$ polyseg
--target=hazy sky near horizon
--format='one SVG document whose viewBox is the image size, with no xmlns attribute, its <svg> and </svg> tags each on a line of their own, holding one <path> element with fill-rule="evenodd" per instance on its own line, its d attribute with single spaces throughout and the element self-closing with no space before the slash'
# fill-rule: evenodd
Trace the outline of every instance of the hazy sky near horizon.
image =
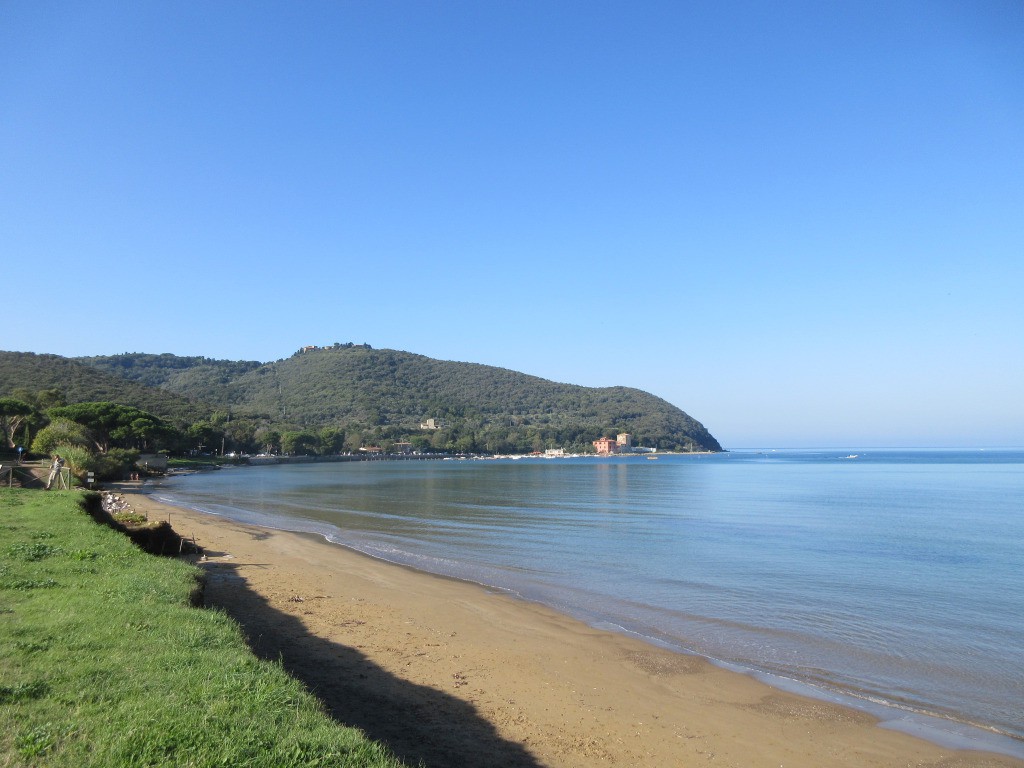
<svg viewBox="0 0 1024 768">
<path fill-rule="evenodd" d="M 865 2 L 412 2 L 62 2 L 7 0 L 0 5 L 0 254 L 5 290 L 1 349 L 75 355 L 147 352 L 267 361 L 287 357 L 302 345 L 352 342 L 504 367 L 576 384 L 635 386 L 665 398 L 701 421 L 726 447 L 1024 445 L 1024 6 L 1018 0 Z"/>
</svg>

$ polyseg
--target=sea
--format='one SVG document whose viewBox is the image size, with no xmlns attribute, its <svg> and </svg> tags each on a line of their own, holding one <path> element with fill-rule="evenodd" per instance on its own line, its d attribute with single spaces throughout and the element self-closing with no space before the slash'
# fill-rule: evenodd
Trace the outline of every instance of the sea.
<svg viewBox="0 0 1024 768">
<path fill-rule="evenodd" d="M 948 747 L 986 749 L 1024 758 L 1024 450 L 855 449 L 747 450 L 715 454 L 477 460 L 370 461 L 241 467 L 167 478 L 158 482 L 152 493 L 162 501 L 261 526 L 310 533 L 382 560 L 469 581 L 553 608 L 600 628 L 631 635 L 679 652 L 696 654 L 784 689 L 866 709 L 889 727 L 914 733 Z"/>
</svg>

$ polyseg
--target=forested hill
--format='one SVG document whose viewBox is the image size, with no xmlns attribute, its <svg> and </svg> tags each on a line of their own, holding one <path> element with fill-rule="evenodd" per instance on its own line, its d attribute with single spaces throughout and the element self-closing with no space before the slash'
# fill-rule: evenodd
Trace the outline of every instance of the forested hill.
<svg viewBox="0 0 1024 768">
<path fill-rule="evenodd" d="M 668 402 L 643 391 L 623 387 L 591 388 L 554 382 L 510 370 L 477 364 L 442 361 L 411 353 L 350 345 L 306 349 L 277 362 L 228 361 L 160 354 L 136 354 L 68 359 L 50 355 L 0 352 L 0 398 L 17 389 L 60 389 L 67 401 L 110 400 L 141 408 L 181 423 L 183 413 L 192 412 L 192 422 L 227 418 L 237 431 L 248 425 L 248 432 L 332 430 L 348 450 L 381 442 L 407 440 L 424 449 L 506 452 L 557 448 L 585 451 L 596 437 L 631 432 L 637 445 L 684 451 L 721 450 L 719 443 L 699 422 Z M 420 424 L 434 418 L 437 429 L 421 430 Z"/>
<path fill-rule="evenodd" d="M 553 382 L 510 370 L 478 364 L 442 361 L 406 352 L 355 347 L 315 349 L 243 374 L 232 387 L 239 401 L 260 412 L 300 418 L 311 424 L 350 423 L 393 426 L 413 430 L 428 417 L 473 430 L 504 435 L 504 440 L 520 446 L 528 434 L 530 444 L 581 445 L 606 433 L 629 432 L 643 445 L 678 450 L 722 450 L 718 443 L 703 426 L 678 408 L 644 391 L 622 387 L 592 388 Z"/>
<path fill-rule="evenodd" d="M 37 393 L 48 391 L 55 395 L 54 403 L 71 403 L 101 401 L 111 401 L 133 406 L 166 419 L 181 427 L 208 417 L 212 409 L 207 404 L 163 389 L 144 385 L 84 364 L 74 359 L 48 354 L 0 351 L 0 397 L 22 396 L 31 401 Z"/>
<path fill-rule="evenodd" d="M 137 353 L 108 356 L 80 357 L 75 360 L 115 376 L 169 391 L 182 396 L 210 403 L 225 404 L 231 401 L 226 390 L 241 375 L 261 367 L 263 363 L 255 361 L 236 361 L 218 360 L 202 357 L 189 357 L 170 354 L 142 354 Z"/>
</svg>

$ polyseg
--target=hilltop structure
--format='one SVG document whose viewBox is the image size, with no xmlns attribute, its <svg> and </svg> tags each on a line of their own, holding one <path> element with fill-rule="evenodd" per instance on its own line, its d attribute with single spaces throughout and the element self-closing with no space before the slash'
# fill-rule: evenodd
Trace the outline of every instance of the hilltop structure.
<svg viewBox="0 0 1024 768">
<path fill-rule="evenodd" d="M 331 350 L 356 349 L 365 349 L 369 350 L 373 348 L 368 344 L 355 344 L 351 342 L 343 344 L 336 342 L 332 345 L 328 346 L 306 345 L 297 350 L 296 355 L 302 354 L 314 351 Z"/>
</svg>

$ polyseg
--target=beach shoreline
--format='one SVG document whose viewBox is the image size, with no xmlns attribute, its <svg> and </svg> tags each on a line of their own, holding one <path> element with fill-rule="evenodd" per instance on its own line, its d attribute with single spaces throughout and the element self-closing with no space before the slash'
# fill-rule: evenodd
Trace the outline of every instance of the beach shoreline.
<svg viewBox="0 0 1024 768">
<path fill-rule="evenodd" d="M 313 691 L 339 721 L 359 727 L 413 764 L 502 766 L 689 765 L 698 761 L 737 766 L 935 766 L 954 767 L 1024 766 L 1024 760 L 983 752 L 953 750 L 882 726 L 865 712 L 775 688 L 752 677 L 624 635 L 597 629 L 548 608 L 482 586 L 385 562 L 315 536 L 257 527 L 159 502 L 144 492 L 129 494 L 133 506 L 153 519 L 168 519 L 179 535 L 194 539 L 206 554 L 194 559 L 206 573 L 206 602 L 237 619 L 257 655 L 278 660 Z"/>
</svg>

